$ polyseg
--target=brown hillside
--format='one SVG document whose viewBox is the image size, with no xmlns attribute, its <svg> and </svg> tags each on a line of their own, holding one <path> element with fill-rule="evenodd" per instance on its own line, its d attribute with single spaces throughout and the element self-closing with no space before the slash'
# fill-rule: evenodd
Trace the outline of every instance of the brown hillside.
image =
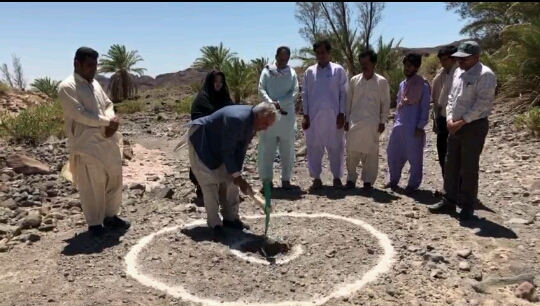
<svg viewBox="0 0 540 306">
<path fill-rule="evenodd" d="M 448 44 L 431 47 L 413 48 L 399 47 L 398 50 L 401 50 L 404 54 L 410 52 L 415 52 L 427 56 L 427 55 L 436 54 L 441 47 L 449 45 L 452 45 L 457 47 L 463 42 L 471 40 L 472 39 L 462 39 Z"/>
<path fill-rule="evenodd" d="M 12 89 L 12 90 L 0 92 L 0 114 L 5 112 L 12 113 L 17 113 L 26 108 L 37 105 L 49 100 L 49 99 L 45 94 L 29 91 L 21 91 Z"/>
<path fill-rule="evenodd" d="M 172 73 L 168 73 L 157 75 L 155 78 L 150 76 L 145 75 L 141 77 L 137 76 L 134 76 L 142 91 L 157 88 L 166 88 L 178 86 L 186 86 L 195 83 L 202 82 L 208 71 L 204 69 L 188 68 L 188 69 Z M 111 81 L 109 77 L 98 75 L 96 79 L 105 90 Z"/>
</svg>

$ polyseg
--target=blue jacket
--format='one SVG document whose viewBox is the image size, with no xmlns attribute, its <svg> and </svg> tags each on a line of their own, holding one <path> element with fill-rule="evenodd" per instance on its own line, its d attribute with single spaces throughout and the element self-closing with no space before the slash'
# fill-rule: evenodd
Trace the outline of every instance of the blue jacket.
<svg viewBox="0 0 540 306">
<path fill-rule="evenodd" d="M 222 108 L 210 115 L 191 121 L 187 126 L 197 125 L 201 126 L 191 136 L 189 140 L 193 146 L 199 158 L 206 166 L 209 170 L 215 170 L 224 164 L 228 173 L 231 174 L 242 171 L 245 157 L 248 147 L 254 135 L 254 119 L 253 106 L 245 105 L 233 105 Z"/>
</svg>

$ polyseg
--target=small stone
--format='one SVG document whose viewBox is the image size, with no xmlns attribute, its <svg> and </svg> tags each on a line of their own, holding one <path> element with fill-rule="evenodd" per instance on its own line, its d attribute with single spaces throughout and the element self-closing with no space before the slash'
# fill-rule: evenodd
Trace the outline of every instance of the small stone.
<svg viewBox="0 0 540 306">
<path fill-rule="evenodd" d="M 473 252 L 469 249 L 462 249 L 457 251 L 457 255 L 462 258 L 467 259 L 472 253 Z"/>
<path fill-rule="evenodd" d="M 470 271 L 470 266 L 469 262 L 465 261 L 460 261 L 459 265 L 458 266 L 460 270 L 465 271 Z"/>
<path fill-rule="evenodd" d="M 539 299 L 535 291 L 535 286 L 528 282 L 523 282 L 516 288 L 514 293 L 516 297 L 527 300 L 527 301 L 532 302 L 537 302 L 540 300 Z"/>
</svg>

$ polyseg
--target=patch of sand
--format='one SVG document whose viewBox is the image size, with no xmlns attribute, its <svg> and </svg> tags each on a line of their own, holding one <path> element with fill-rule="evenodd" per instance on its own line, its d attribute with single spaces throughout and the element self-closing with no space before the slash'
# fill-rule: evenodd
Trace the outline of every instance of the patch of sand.
<svg viewBox="0 0 540 306">
<path fill-rule="evenodd" d="M 148 187 L 152 188 L 160 185 L 160 183 L 165 177 L 173 174 L 174 167 L 170 165 L 165 153 L 160 150 L 156 150 L 148 149 L 139 144 L 136 143 L 132 145 L 133 155 L 133 159 L 127 162 L 127 166 L 123 166 L 123 174 L 124 184 L 127 185 L 134 183 L 139 183 L 144 184 Z"/>
</svg>

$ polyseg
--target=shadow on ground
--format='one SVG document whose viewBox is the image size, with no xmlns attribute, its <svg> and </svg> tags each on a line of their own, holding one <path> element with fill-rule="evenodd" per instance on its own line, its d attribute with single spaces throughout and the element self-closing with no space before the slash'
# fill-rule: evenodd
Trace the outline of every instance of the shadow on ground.
<svg viewBox="0 0 540 306">
<path fill-rule="evenodd" d="M 241 241 L 246 240 L 255 240 L 264 239 L 264 236 L 260 235 L 256 235 L 248 232 L 236 230 L 232 230 L 224 229 L 225 233 L 226 233 L 224 238 L 219 238 L 214 239 L 213 230 L 207 226 L 194 226 L 196 227 L 185 228 L 181 230 L 181 233 L 185 235 L 191 239 L 195 242 L 213 241 L 214 242 L 220 243 L 229 247 L 233 247 Z"/>
<path fill-rule="evenodd" d="M 92 237 L 88 231 L 81 233 L 76 234 L 72 237 L 63 241 L 67 243 L 67 244 L 61 252 L 62 255 L 69 256 L 79 255 L 86 254 L 92 254 L 99 253 L 108 248 L 114 247 L 120 243 L 120 239 L 128 230 L 108 230 L 103 236 L 99 237 Z"/>
<path fill-rule="evenodd" d="M 399 199 L 399 197 L 388 192 L 387 191 L 375 188 L 368 190 L 361 188 L 355 188 L 357 189 L 346 190 L 345 192 L 347 196 L 359 196 L 372 199 L 375 203 L 387 204 Z"/>
<path fill-rule="evenodd" d="M 480 237 L 500 238 L 511 239 L 517 239 L 518 237 L 516 233 L 511 229 L 491 221 L 484 218 L 475 218 L 472 220 L 460 221 L 460 225 L 471 229 L 479 229 L 475 234 Z"/>
<path fill-rule="evenodd" d="M 306 191 L 302 190 L 299 186 L 293 185 L 292 184 L 291 189 L 287 190 L 280 187 L 274 187 L 271 192 L 271 198 L 273 199 L 277 199 L 293 201 L 300 199 L 304 195 L 306 194 Z"/>
<path fill-rule="evenodd" d="M 212 242 L 219 243 L 231 249 L 237 250 L 243 253 L 250 253 L 257 254 L 271 263 L 275 262 L 274 256 L 282 251 L 283 246 L 288 251 L 287 244 L 278 242 L 272 239 L 268 239 L 263 235 L 258 235 L 244 231 L 232 230 L 225 230 L 227 234 L 223 237 L 215 239 L 212 230 L 206 226 L 195 226 L 197 227 L 186 228 L 181 230 L 181 233 L 185 235 L 197 243 L 210 241 Z M 272 251 L 276 246 L 278 249 Z"/>
<path fill-rule="evenodd" d="M 426 205 L 432 205 L 440 201 L 441 199 L 440 197 L 436 197 L 433 192 L 429 190 L 419 189 L 410 194 L 406 192 L 403 188 L 398 188 L 393 190 L 400 195 L 402 195 L 406 196 L 412 199 L 418 203 Z"/>
<path fill-rule="evenodd" d="M 324 186 L 320 189 L 315 189 L 317 190 L 310 189 L 306 192 L 309 194 L 323 197 L 327 197 L 329 199 L 333 200 L 342 199 L 346 197 L 346 193 L 344 189 L 342 188 L 335 188 L 331 186 Z"/>
</svg>

